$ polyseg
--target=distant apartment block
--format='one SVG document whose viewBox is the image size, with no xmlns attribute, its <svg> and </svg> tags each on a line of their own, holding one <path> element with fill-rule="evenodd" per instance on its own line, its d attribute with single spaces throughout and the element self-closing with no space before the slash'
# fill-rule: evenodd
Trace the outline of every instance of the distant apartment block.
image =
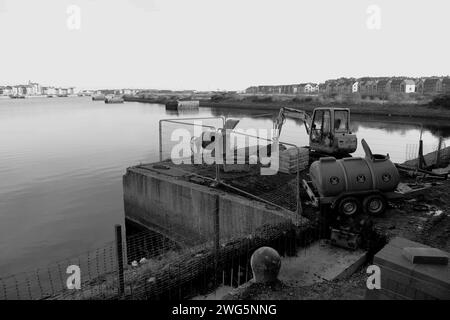
<svg viewBox="0 0 450 320">
<path fill-rule="evenodd" d="M 328 80 L 323 83 L 318 84 L 312 83 L 305 83 L 288 85 L 262 86 L 252 86 L 246 89 L 244 93 L 251 94 L 312 94 L 316 93 L 333 94 L 354 94 L 359 93 L 363 95 L 379 96 L 394 93 L 403 93 L 410 94 L 414 93 L 423 94 L 431 94 L 450 93 L 450 77 L 433 77 L 418 79 L 410 79 L 403 77 L 387 78 L 389 77 L 377 78 L 366 77 L 358 79 L 350 78 L 344 78 L 333 80 Z"/>
<path fill-rule="evenodd" d="M 438 93 L 442 91 L 442 80 L 438 78 L 429 78 L 422 80 L 419 85 L 420 91 L 421 89 L 420 93 L 425 94 L 429 94 Z"/>
<path fill-rule="evenodd" d="M 448 77 L 444 78 L 443 78 L 441 82 L 441 89 L 442 93 L 450 93 L 450 78 Z"/>
<path fill-rule="evenodd" d="M 252 86 L 246 89 L 244 93 L 251 94 L 311 94 L 319 92 L 319 84 L 313 83 L 300 83 L 302 84 L 278 85 L 272 85 Z"/>
<path fill-rule="evenodd" d="M 20 85 L 6 86 L 0 87 L 0 95 L 8 96 L 9 95 L 19 95 L 30 96 L 51 95 L 73 95 L 75 91 L 74 87 L 65 88 L 61 88 L 41 86 L 39 83 L 28 81 L 27 84 Z"/>
</svg>

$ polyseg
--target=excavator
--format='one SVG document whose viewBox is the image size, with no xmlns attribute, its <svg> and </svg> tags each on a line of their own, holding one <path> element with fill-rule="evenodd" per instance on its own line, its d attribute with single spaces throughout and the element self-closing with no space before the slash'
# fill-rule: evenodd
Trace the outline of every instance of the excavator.
<svg viewBox="0 0 450 320">
<path fill-rule="evenodd" d="M 334 108 L 320 107 L 313 110 L 312 117 L 303 110 L 285 107 L 281 107 L 273 124 L 274 134 L 273 140 L 279 141 L 283 125 L 285 124 L 287 118 L 297 119 L 303 121 L 309 140 L 309 146 L 313 155 L 320 157 L 323 156 L 334 156 L 338 158 L 346 157 L 357 150 L 357 136 L 350 131 L 350 110 L 347 108 Z M 194 150 L 204 149 L 214 141 L 214 132 L 203 132 L 201 137 L 194 137 L 191 142 L 191 149 Z M 240 121 L 233 119 L 228 119 L 223 129 L 228 129 L 233 130 Z"/>
<path fill-rule="evenodd" d="M 303 110 L 285 107 L 281 107 L 277 117 L 274 122 L 273 128 L 276 134 L 275 138 L 279 139 L 282 128 L 287 118 L 297 119 L 303 121 L 307 133 L 309 137 L 309 148 L 318 154 L 331 155 L 339 157 L 347 156 L 356 151 L 357 145 L 357 136 L 350 131 L 350 110 L 347 108 L 332 108 L 322 107 L 314 109 L 312 117 Z"/>
</svg>

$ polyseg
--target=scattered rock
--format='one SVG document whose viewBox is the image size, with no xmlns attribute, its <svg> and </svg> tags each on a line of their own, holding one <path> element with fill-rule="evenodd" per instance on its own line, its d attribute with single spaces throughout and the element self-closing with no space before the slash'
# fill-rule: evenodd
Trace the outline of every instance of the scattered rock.
<svg viewBox="0 0 450 320">
<path fill-rule="evenodd" d="M 166 170 L 169 170 L 170 168 L 170 167 L 166 165 L 157 164 L 152 166 L 154 169 Z"/>
</svg>

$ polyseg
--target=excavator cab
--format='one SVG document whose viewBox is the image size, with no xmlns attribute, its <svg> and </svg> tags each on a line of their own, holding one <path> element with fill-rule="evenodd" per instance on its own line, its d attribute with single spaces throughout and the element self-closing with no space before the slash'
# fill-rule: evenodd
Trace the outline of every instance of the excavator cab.
<svg viewBox="0 0 450 320">
<path fill-rule="evenodd" d="M 357 149 L 357 140 L 356 135 L 351 133 L 350 128 L 350 110 L 346 108 L 327 108 L 315 108 L 313 114 L 310 126 L 310 147 L 317 152 L 334 155 L 344 155 L 352 153 Z"/>
</svg>

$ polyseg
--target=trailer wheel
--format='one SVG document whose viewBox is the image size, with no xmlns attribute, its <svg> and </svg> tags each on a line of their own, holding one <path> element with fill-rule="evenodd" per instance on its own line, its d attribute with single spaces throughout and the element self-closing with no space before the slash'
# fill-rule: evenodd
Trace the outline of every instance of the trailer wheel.
<svg viewBox="0 0 450 320">
<path fill-rule="evenodd" d="M 354 197 L 346 197 L 341 200 L 340 201 L 338 205 L 338 211 L 341 215 L 346 216 L 351 216 L 355 214 L 360 208 L 360 203 L 358 199 Z"/>
<path fill-rule="evenodd" d="M 384 197 L 380 195 L 371 195 L 364 198 L 363 203 L 363 207 L 366 213 L 373 215 L 379 215 L 383 213 L 386 209 L 387 205 L 387 203 Z"/>
</svg>

